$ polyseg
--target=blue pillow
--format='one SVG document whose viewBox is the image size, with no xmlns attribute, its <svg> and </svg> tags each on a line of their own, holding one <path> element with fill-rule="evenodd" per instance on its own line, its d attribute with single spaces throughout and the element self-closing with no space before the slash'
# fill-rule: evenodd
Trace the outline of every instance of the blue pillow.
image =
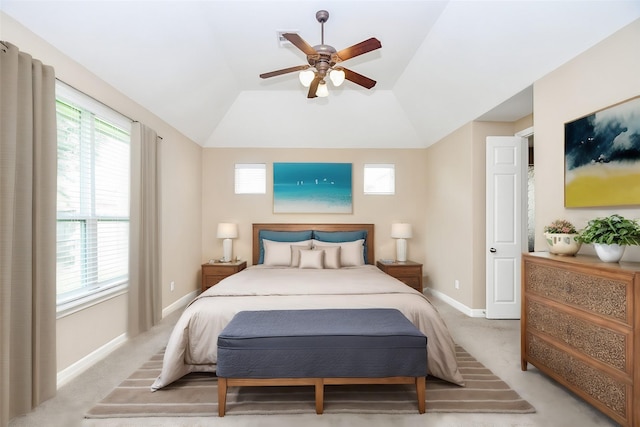
<svg viewBox="0 0 640 427">
<path fill-rule="evenodd" d="M 312 239 L 313 230 L 293 231 L 282 231 L 260 230 L 259 233 L 259 257 L 258 264 L 263 264 L 264 260 L 264 252 L 263 239 L 280 242 L 297 242 Z"/>
<path fill-rule="evenodd" d="M 365 239 L 363 257 L 366 265 L 368 257 L 367 252 L 367 246 L 366 242 L 368 233 L 367 234 L 367 230 L 357 230 L 355 231 L 337 231 L 333 232 L 325 231 L 313 231 L 313 238 L 320 241 L 336 243 L 345 242 L 350 242 L 355 241 L 361 239 Z"/>
</svg>

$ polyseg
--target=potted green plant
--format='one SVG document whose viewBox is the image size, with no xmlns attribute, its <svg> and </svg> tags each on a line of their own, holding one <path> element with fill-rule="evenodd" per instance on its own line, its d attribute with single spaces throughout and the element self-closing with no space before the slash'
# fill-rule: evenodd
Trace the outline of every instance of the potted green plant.
<svg viewBox="0 0 640 427">
<path fill-rule="evenodd" d="M 626 246 L 633 246 L 640 245 L 640 225 L 638 221 L 625 218 L 619 214 L 614 214 L 607 217 L 596 218 L 589 221 L 586 227 L 579 232 L 577 239 L 580 243 L 593 244 L 598 256 L 602 261 L 609 262 L 618 262 L 622 257 Z"/>
<path fill-rule="evenodd" d="M 570 222 L 566 220 L 559 219 L 554 221 L 550 224 L 544 227 L 544 233 L 545 239 L 551 253 L 559 255 L 563 255 L 574 256 L 579 250 L 582 244 L 576 239 L 578 233 L 574 225 Z"/>
</svg>

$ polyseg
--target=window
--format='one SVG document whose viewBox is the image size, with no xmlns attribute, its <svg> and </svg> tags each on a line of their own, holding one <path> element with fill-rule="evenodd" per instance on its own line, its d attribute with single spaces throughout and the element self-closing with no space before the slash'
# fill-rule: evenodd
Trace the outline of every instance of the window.
<svg viewBox="0 0 640 427">
<path fill-rule="evenodd" d="M 395 168 L 394 164 L 364 164 L 364 194 L 391 195 L 395 194 Z"/>
<path fill-rule="evenodd" d="M 235 194 L 266 194 L 266 164 L 235 164 Z"/>
<path fill-rule="evenodd" d="M 130 121 L 92 99 L 58 82 L 56 88 L 58 156 L 57 209 L 57 299 L 59 311 L 66 305 L 81 304 L 107 290 L 126 286 L 128 279 L 129 214 L 129 193 Z"/>
</svg>

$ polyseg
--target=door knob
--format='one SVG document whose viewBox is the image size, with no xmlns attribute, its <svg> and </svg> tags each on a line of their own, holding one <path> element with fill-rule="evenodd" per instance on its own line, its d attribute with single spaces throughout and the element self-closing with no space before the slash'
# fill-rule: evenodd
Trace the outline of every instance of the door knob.
<svg viewBox="0 0 640 427">
<path fill-rule="evenodd" d="M 492 253 L 496 253 L 498 251 L 494 248 L 490 248 L 490 252 Z"/>
</svg>

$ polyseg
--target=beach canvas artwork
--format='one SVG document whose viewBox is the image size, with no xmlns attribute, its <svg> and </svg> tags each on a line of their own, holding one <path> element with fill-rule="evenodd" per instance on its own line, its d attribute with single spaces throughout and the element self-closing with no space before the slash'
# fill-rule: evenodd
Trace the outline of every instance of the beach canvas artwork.
<svg viewBox="0 0 640 427">
<path fill-rule="evenodd" d="M 595 207 L 640 205 L 640 96 L 565 124 L 565 207 Z"/>
<path fill-rule="evenodd" d="M 273 183 L 274 213 L 352 213 L 353 209 L 352 202 L 352 164 L 348 163 L 273 163 Z"/>
</svg>

